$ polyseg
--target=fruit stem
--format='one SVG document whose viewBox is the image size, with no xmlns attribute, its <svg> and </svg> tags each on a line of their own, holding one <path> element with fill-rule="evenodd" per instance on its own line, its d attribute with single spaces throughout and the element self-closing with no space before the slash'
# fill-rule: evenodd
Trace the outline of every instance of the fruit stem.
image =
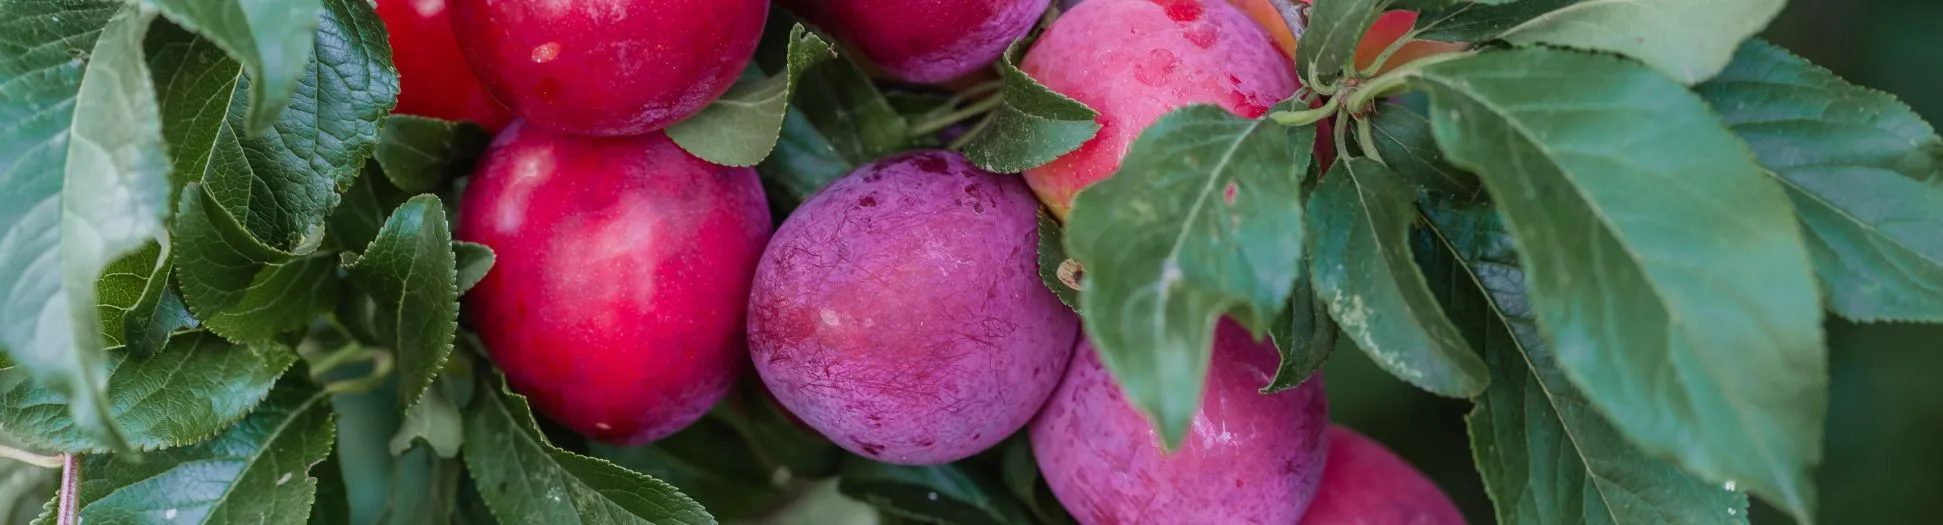
<svg viewBox="0 0 1943 525">
<path fill-rule="evenodd" d="M 1361 113 L 1367 110 L 1372 102 L 1378 98 L 1392 95 L 1402 90 L 1411 78 L 1420 74 L 1425 67 L 1448 61 L 1463 59 L 1476 55 L 1475 50 L 1429 56 L 1405 64 L 1385 74 L 1372 78 L 1349 95 L 1346 109 L 1353 113 Z"/>
<path fill-rule="evenodd" d="M 1368 119 L 1355 119 L 1357 143 L 1365 156 L 1382 163 L 1387 164 L 1381 156 L 1373 139 L 1372 124 Z"/>
<path fill-rule="evenodd" d="M 1321 107 L 1297 111 L 1280 111 L 1269 114 L 1269 118 L 1282 125 L 1295 126 L 1310 125 L 1334 114 L 1340 106 L 1340 97 L 1330 97 Z"/>
<path fill-rule="evenodd" d="M 52 469 L 63 467 L 63 461 L 60 456 L 46 456 L 23 450 L 0 445 L 0 457 L 42 468 Z"/>
<path fill-rule="evenodd" d="M 1003 96 L 993 96 L 974 103 L 969 106 L 918 124 L 912 127 L 911 135 L 915 137 L 929 135 L 935 133 L 972 117 L 988 112 L 1001 104 L 1003 100 Z"/>
</svg>

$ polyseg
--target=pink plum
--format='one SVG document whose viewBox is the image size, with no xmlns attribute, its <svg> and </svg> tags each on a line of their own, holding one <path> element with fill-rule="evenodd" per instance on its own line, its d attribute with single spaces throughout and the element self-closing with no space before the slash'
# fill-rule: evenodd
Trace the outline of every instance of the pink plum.
<svg viewBox="0 0 1943 525">
<path fill-rule="evenodd" d="M 582 137 L 552 132 L 517 121 L 499 135 L 467 187 L 458 219 L 457 238 L 490 246 L 498 257 L 493 269 L 463 299 L 468 319 L 516 390 L 530 397 L 539 411 L 585 435 L 619 444 L 641 443 L 664 437 L 695 421 L 724 395 L 746 363 L 743 324 L 750 283 L 772 224 L 763 192 L 754 169 L 716 166 L 689 155 L 661 133 L 619 138 Z"/>
<path fill-rule="evenodd" d="M 993 63 L 1012 41 L 1025 35 L 1048 7 L 1048 0 L 789 0 L 785 5 L 837 36 L 886 72 L 902 80 L 921 83 L 941 83 L 967 74 Z"/>
<path fill-rule="evenodd" d="M 497 132 L 513 119 L 510 111 L 493 99 L 465 63 L 453 33 L 445 0 L 385 0 L 378 3 L 376 10 L 387 29 L 388 38 L 393 50 L 393 59 L 400 75 L 400 90 L 395 113 L 477 123 L 489 132 Z"/>
<path fill-rule="evenodd" d="M 1024 172 L 1027 182 L 1060 219 L 1065 217 L 1075 193 L 1115 172 L 1130 145 L 1145 128 L 1167 112 L 1193 104 L 1213 104 L 1246 118 L 1262 117 L 1274 104 L 1290 97 L 1298 86 L 1292 65 L 1268 35 L 1245 14 L 1222 0 L 1087 0 L 1060 17 L 1026 54 L 1020 67 L 1048 88 L 1073 98 L 1098 111 L 1099 133 L 1079 148 L 1047 164 Z"/>
<path fill-rule="evenodd" d="M 1461 525 L 1466 522 L 1451 500 L 1434 484 L 1408 463 L 1380 444 L 1347 428 L 1336 426 L 1329 430 L 1331 444 L 1322 485 L 1301 524 L 1306 525 Z"/>
<path fill-rule="evenodd" d="M 781 405 L 846 450 L 884 462 L 918 465 L 955 461 L 988 448 L 1025 426 L 1055 386 L 1069 359 L 1077 332 L 1077 319 L 1043 284 L 1036 265 L 1036 201 L 1018 178 L 984 172 L 951 151 L 927 151 L 894 156 L 859 168 L 806 201 L 782 224 L 761 260 L 748 306 L 750 353 L 759 374 Z"/>
<path fill-rule="evenodd" d="M 1204 398 L 1180 449 L 1167 453 L 1148 419 L 1133 408 L 1088 341 L 1082 340 L 1060 387 L 1030 428 L 1030 442 L 1045 478 L 1056 497 L 1075 518 L 1087 525 L 1146 523 L 1245 524 L 1292 524 L 1305 512 L 1323 474 L 1328 416 L 1320 375 L 1295 388 L 1267 396 L 1260 393 L 1279 367 L 1279 354 L 1270 343 L 1253 341 L 1245 329 L 1225 319 L 1217 330 Z"/>
</svg>

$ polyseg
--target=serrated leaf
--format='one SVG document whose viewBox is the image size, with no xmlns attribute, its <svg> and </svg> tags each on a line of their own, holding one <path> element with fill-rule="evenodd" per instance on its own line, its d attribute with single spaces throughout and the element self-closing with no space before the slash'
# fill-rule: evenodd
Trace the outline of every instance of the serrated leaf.
<svg viewBox="0 0 1943 525">
<path fill-rule="evenodd" d="M 1819 461 L 1827 382 L 1821 315 L 1806 248 L 1784 193 L 1697 95 L 1644 65 L 1613 56 L 1529 47 L 1427 66 L 1414 82 L 1430 94 L 1434 133 L 1452 163 L 1480 175 L 1519 245 L 1533 311 L 1563 370 L 1630 440 L 1713 482 L 1734 480 L 1799 517 L 1813 516 L 1814 490 L 1807 473 Z"/>
<path fill-rule="evenodd" d="M 307 383 L 302 373 L 287 374 L 257 409 L 217 438 L 200 444 L 152 452 L 136 463 L 111 456 L 92 455 L 82 458 L 80 470 L 84 473 L 78 491 L 81 523 L 178 523 L 217 524 L 302 523 L 308 518 L 317 489 L 317 479 L 309 475 L 311 468 L 329 456 L 335 434 L 329 400 Z M 44 515 L 41 521 L 53 522 Z"/>
<path fill-rule="evenodd" d="M 860 165 L 876 160 L 883 155 L 902 150 L 911 138 L 910 125 L 862 70 L 849 59 L 828 61 L 805 70 L 796 85 L 795 103 L 791 107 L 792 112 L 799 110 L 838 154 L 850 165 Z"/>
<path fill-rule="evenodd" d="M 1356 51 L 1363 37 L 1385 10 L 1385 0 L 1316 0 L 1310 11 L 1309 25 L 1299 37 L 1295 62 L 1304 86 L 1333 86 L 1344 74 L 1347 69 L 1353 68 Z"/>
<path fill-rule="evenodd" d="M 906 466 L 886 464 L 852 456 L 845 461 L 838 488 L 845 495 L 873 506 L 885 513 L 921 522 L 972 525 L 988 524 L 995 525 L 1032 523 L 1024 509 L 1001 488 L 985 486 L 952 464 L 929 466 Z"/>
<path fill-rule="evenodd" d="M 1482 42 L 1491 40 L 1507 30 L 1545 14 L 1580 2 L 1585 0 L 1517 0 L 1497 5 L 1486 5 L 1482 3 L 1459 4 L 1435 10 L 1422 10 L 1415 27 L 1421 32 L 1415 38 L 1451 42 Z"/>
<path fill-rule="evenodd" d="M 594 443 L 590 444 L 590 453 L 629 469 L 668 482 L 699 503 L 718 519 L 727 520 L 757 518 L 772 510 L 775 505 L 785 500 L 782 488 L 770 482 L 778 477 L 777 466 L 768 462 L 747 443 L 734 425 L 717 417 L 706 417 L 674 434 L 647 445 L 625 447 Z"/>
<path fill-rule="evenodd" d="M 369 244 L 376 236 L 390 212 L 412 196 L 394 187 L 375 162 L 369 162 L 343 195 L 341 203 L 327 220 L 329 240 L 339 248 L 357 249 Z"/>
<path fill-rule="evenodd" d="M 328 254 L 261 256 L 258 247 L 222 208 L 213 205 L 199 183 L 186 186 L 177 216 L 178 245 L 181 255 L 176 261 L 183 298 L 209 329 L 232 340 L 251 342 L 266 341 L 280 334 L 305 328 L 315 316 L 334 309 L 341 280 L 335 272 L 335 259 Z"/>
<path fill-rule="evenodd" d="M 455 256 L 449 227 L 442 203 L 433 195 L 421 195 L 411 199 L 392 213 L 375 239 L 357 259 L 343 266 L 351 280 L 371 295 L 378 305 L 379 314 L 376 319 L 380 333 L 394 334 L 395 340 L 388 342 L 397 359 L 401 410 L 411 408 L 431 385 L 451 353 L 458 315 Z"/>
<path fill-rule="evenodd" d="M 1153 420 L 1169 447 L 1179 443 L 1200 402 L 1217 319 L 1230 312 L 1259 337 L 1284 306 L 1293 286 L 1304 240 L 1299 188 L 1308 167 L 1315 129 L 1241 118 L 1213 105 L 1194 105 L 1164 115 L 1138 137 L 1116 174 L 1080 193 L 1069 216 L 1065 239 L 1069 254 L 1084 266 L 1082 313 L 1087 334 L 1133 405 Z"/>
<path fill-rule="evenodd" d="M 106 268 L 97 288 L 98 307 L 100 311 L 104 339 L 109 346 L 123 346 L 130 352 L 147 353 L 161 350 L 175 331 L 196 326 L 198 322 L 190 315 L 179 296 L 169 284 L 174 261 L 158 242 L 151 242 L 140 249 L 124 255 Z"/>
<path fill-rule="evenodd" d="M 315 491 L 315 501 L 306 522 L 307 525 L 351 525 L 351 511 L 348 499 L 348 492 L 339 461 L 339 453 L 333 452 L 325 461 L 312 467 L 311 472 L 317 480 L 317 487 Z"/>
<path fill-rule="evenodd" d="M 774 217 L 783 218 L 798 205 L 822 188 L 850 171 L 856 164 L 839 153 L 829 139 L 812 124 L 810 118 L 797 107 L 790 107 L 784 121 L 779 140 L 771 154 L 756 166 Z"/>
<path fill-rule="evenodd" d="M 1417 257 L 1434 282 L 1445 308 L 1491 367 L 1492 383 L 1467 417 L 1475 462 L 1496 504 L 1499 524 L 1601 524 L 1654 523 L 1685 524 L 1748 523 L 1747 494 L 1698 479 L 1632 445 L 1591 405 L 1561 371 L 1532 314 L 1511 237 L 1490 208 L 1435 202 L 1422 207 L 1428 222 L 1417 237 Z"/>
<path fill-rule="evenodd" d="M 665 523 L 712 524 L 716 521 L 697 503 L 661 480 L 621 468 L 604 460 L 574 454 L 550 444 L 539 429 L 525 397 L 506 390 L 503 377 L 495 377 L 466 413 L 466 442 L 463 455 L 468 471 L 495 517 L 504 523 L 661 524 Z"/>
<path fill-rule="evenodd" d="M 71 401 L 72 415 L 82 428 L 113 448 L 124 448 L 104 400 L 107 382 L 96 296 L 98 280 L 109 263 L 161 235 L 167 205 L 169 167 L 152 83 L 141 45 L 155 13 L 128 6 L 117 8 L 89 2 L 55 3 L 15 1 L 0 5 L 11 21 L 0 39 L 0 77 L 22 87 L 0 91 L 0 189 L 0 283 L 7 283 L 0 304 L 0 347 L 44 384 Z"/>
<path fill-rule="evenodd" d="M 1037 233 L 1038 237 L 1038 254 L 1037 261 L 1042 282 L 1067 306 L 1077 312 L 1079 308 L 1079 291 L 1065 281 L 1079 277 L 1077 263 L 1067 264 L 1071 260 L 1067 255 L 1064 240 L 1064 229 L 1047 209 L 1041 207 L 1038 211 Z M 1069 275 L 1062 277 L 1061 271 L 1066 271 Z"/>
<path fill-rule="evenodd" d="M 1399 176 L 1373 159 L 1351 158 L 1339 162 L 1327 174 L 1311 200 L 1310 216 L 1315 233 L 1309 267 L 1314 289 L 1345 336 L 1355 341 L 1382 369 L 1426 391 L 1446 397 L 1467 398 L 1483 392 L 1489 381 L 1489 370 L 1470 349 L 1456 327 L 1439 306 L 1425 278 L 1413 263 L 1408 230 L 1416 217 L 1412 203 L 1416 192 Z"/>
<path fill-rule="evenodd" d="M 1448 164 L 1436 144 L 1428 118 L 1404 106 L 1382 102 L 1370 124 L 1375 146 L 1384 164 L 1413 183 L 1430 190 L 1467 199 L 1477 197 L 1483 191 L 1476 176 Z"/>
<path fill-rule="evenodd" d="M 1694 87 L 1785 187 L 1803 226 L 1829 308 L 1844 317 L 1865 322 L 1892 321 L 1943 322 L 1943 140 L 1928 123 L 1891 95 L 1849 84 L 1833 74 L 1766 42 L 1748 41 L 1720 77 Z"/>
<path fill-rule="evenodd" d="M 797 23 L 790 31 L 785 72 L 758 80 L 739 82 L 721 97 L 712 102 L 695 115 L 667 128 L 667 135 L 687 152 L 712 163 L 727 166 L 754 166 L 770 155 L 780 135 L 796 84 L 805 71 L 836 56 L 829 43 Z"/>
<path fill-rule="evenodd" d="M 169 202 L 174 202 L 182 187 L 202 177 L 218 132 L 226 118 L 240 69 L 239 64 L 227 56 L 214 42 L 169 23 L 154 23 L 144 45 L 153 76 L 160 109 L 162 131 L 173 163 L 169 176 L 171 191 Z"/>
<path fill-rule="evenodd" d="M 293 350 L 274 344 L 237 346 L 203 330 L 179 333 L 162 352 L 136 353 L 119 348 L 109 349 L 106 373 L 110 374 L 106 402 L 110 416 L 123 431 L 130 447 L 140 450 L 153 450 L 195 443 L 218 433 L 248 413 L 269 391 L 279 376 L 297 359 Z M 93 453 L 109 451 L 109 447 L 77 426 L 68 415 L 64 397 L 37 384 L 22 368 L 0 369 L 0 406 L 10 407 L 0 413 L 0 426 L 29 443 L 58 452 Z"/>
<path fill-rule="evenodd" d="M 1312 279 L 1304 270 L 1297 279 L 1288 307 L 1269 329 L 1270 335 L 1280 354 L 1280 364 L 1269 384 L 1261 389 L 1262 394 L 1272 394 L 1299 386 L 1321 367 L 1333 351 L 1340 333 L 1339 327 L 1329 315 L 1327 302 L 1316 295 Z M 1309 262 L 1298 263 L 1298 268 L 1306 270 Z"/>
<path fill-rule="evenodd" d="M 966 144 L 963 151 L 967 159 L 982 169 L 999 173 L 1016 173 L 1045 164 L 1080 147 L 1102 128 L 1097 121 L 1098 113 L 1080 102 L 1043 86 L 1016 66 L 1014 58 L 1022 49 L 1023 40 L 1015 40 L 1001 57 L 998 67 L 1003 79 L 1002 101 L 978 135 Z"/>
<path fill-rule="evenodd" d="M 458 294 L 463 295 L 484 278 L 496 262 L 496 256 L 490 248 L 482 244 L 460 241 L 454 241 L 452 245 L 455 257 L 456 271 L 456 286 Z"/>
<path fill-rule="evenodd" d="M 1726 66 L 1740 43 L 1763 29 L 1785 6 L 1786 0 L 1604 0 L 1583 2 L 1549 12 L 1508 30 L 1497 37 L 1517 45 L 1541 44 L 1611 52 L 1634 58 L 1685 84 L 1694 84 L 1711 78 Z"/>
<path fill-rule="evenodd" d="M 400 429 L 394 434 L 389 443 L 389 451 L 395 456 L 403 455 L 417 442 L 423 442 L 441 458 L 455 458 L 464 443 L 462 415 L 458 406 L 450 399 L 436 389 L 430 389 L 422 396 L 420 401 L 406 410 Z"/>
<path fill-rule="evenodd" d="M 319 35 L 320 0 L 141 0 L 141 4 L 157 8 L 172 22 L 211 40 L 247 69 L 254 85 L 249 94 L 244 128 L 253 134 L 265 133 L 287 107 L 299 105 L 295 100 L 304 80 L 317 78 L 307 74 L 305 64 L 311 62 L 314 42 L 325 39 Z"/>
<path fill-rule="evenodd" d="M 473 123 L 449 121 L 411 115 L 392 115 L 385 117 L 374 156 L 386 177 L 397 187 L 408 193 L 423 193 L 433 191 L 446 181 L 470 173 L 475 161 L 486 149 L 492 138 L 484 129 Z"/>
</svg>

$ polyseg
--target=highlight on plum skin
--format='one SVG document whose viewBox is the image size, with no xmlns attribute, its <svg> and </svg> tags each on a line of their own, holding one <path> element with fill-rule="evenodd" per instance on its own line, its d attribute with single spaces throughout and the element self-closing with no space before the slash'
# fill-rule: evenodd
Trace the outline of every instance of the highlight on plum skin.
<svg viewBox="0 0 1943 525">
<path fill-rule="evenodd" d="M 1037 268 L 1037 203 L 1018 177 L 984 172 L 951 151 L 921 151 L 886 158 L 864 166 L 828 186 L 796 210 L 778 230 L 762 258 L 748 306 L 750 355 L 761 378 L 783 407 L 845 449 L 872 460 L 909 465 L 939 464 L 965 458 L 995 445 L 1024 426 L 1039 409 L 1065 370 L 1078 330 L 1078 318 L 1044 286 Z"/>
<path fill-rule="evenodd" d="M 1061 385 L 1031 427 L 1030 442 L 1045 479 L 1060 502 L 1081 524 L 1156 523 L 1293 523 L 1306 511 L 1322 480 L 1327 443 L 1328 411 L 1319 374 L 1296 388 L 1269 395 L 1259 393 L 1279 367 L 1279 354 L 1270 343 L 1254 341 L 1245 328 L 1225 319 L 1217 330 L 1204 398 L 1179 449 L 1166 453 L 1148 418 L 1131 406 L 1089 341 L 1081 341 Z"/>
<path fill-rule="evenodd" d="M 467 62 L 494 97 L 531 124 L 561 132 L 594 136 L 637 135 L 657 130 L 691 116 L 722 95 L 750 62 L 762 32 L 769 7 L 767 0 L 628 0 L 557 2 L 480 0 L 450 0 L 452 26 Z"/>
<path fill-rule="evenodd" d="M 1245 118 L 1260 118 L 1275 104 L 1292 96 L 1298 85 L 1293 65 L 1255 22 L 1236 8 L 1220 0 L 1086 0 L 1058 18 L 1025 55 L 1020 67 L 1046 87 L 1083 103 L 1098 112 L 1099 133 L 1076 150 L 1024 173 L 1027 182 L 1057 217 L 1064 219 L 1075 193 L 1112 175 L 1140 132 L 1169 111 L 1194 104 L 1213 104 Z"/>
<path fill-rule="evenodd" d="M 746 366 L 744 319 L 750 283 L 773 222 L 754 169 L 716 166 L 689 155 L 661 133 L 619 138 L 583 137 L 554 132 L 517 121 L 498 136 L 465 190 L 457 222 L 456 239 L 488 245 L 497 255 L 493 269 L 461 300 L 469 326 L 477 332 L 515 391 L 529 397 L 538 411 L 584 435 L 615 444 L 639 444 L 667 436 L 697 420 L 722 398 Z"/>
</svg>

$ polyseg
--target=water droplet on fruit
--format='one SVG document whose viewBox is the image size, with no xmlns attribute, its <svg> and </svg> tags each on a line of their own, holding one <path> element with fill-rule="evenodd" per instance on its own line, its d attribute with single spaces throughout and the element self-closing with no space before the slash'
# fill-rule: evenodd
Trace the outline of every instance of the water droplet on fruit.
<svg viewBox="0 0 1943 525">
<path fill-rule="evenodd" d="M 531 55 L 532 61 L 536 63 L 544 63 L 552 61 L 557 57 L 561 47 L 558 42 L 549 42 L 534 48 Z"/>
</svg>

